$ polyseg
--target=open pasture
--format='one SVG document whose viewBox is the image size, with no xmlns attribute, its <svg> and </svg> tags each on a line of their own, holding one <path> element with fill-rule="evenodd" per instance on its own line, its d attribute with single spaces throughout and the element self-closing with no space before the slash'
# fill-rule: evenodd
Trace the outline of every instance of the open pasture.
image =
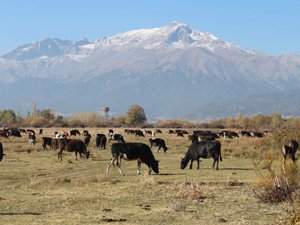
<svg viewBox="0 0 300 225">
<path fill-rule="evenodd" d="M 108 128 L 87 128 L 92 135 L 91 143 L 88 148 L 92 154 L 90 159 L 75 159 L 74 153 L 64 152 L 62 161 L 58 160 L 56 151 L 42 149 L 41 136 L 37 135 L 37 142 L 35 146 L 31 145 L 23 134 L 22 138 L 10 137 L 9 139 L 1 138 L 6 155 L 0 165 L 0 224 L 62 224 L 66 225 L 81 224 L 180 224 L 283 224 L 289 212 L 289 206 L 284 204 L 277 205 L 261 203 L 255 198 L 252 190 L 257 178 L 253 166 L 252 157 L 259 158 L 264 155 L 260 143 L 257 139 L 245 138 L 240 138 L 228 140 L 221 140 L 223 161 L 219 163 L 220 171 L 212 170 L 212 159 L 203 159 L 197 171 L 195 162 L 193 170 L 180 170 L 180 160 L 184 155 L 190 143 L 187 136 L 183 137 L 167 134 L 167 129 L 163 129 L 163 133 L 155 136 L 164 138 L 169 149 L 165 154 L 161 151 L 158 155 L 156 146 L 152 148 L 155 158 L 160 160 L 160 173 L 156 175 L 147 175 L 148 168 L 142 163 L 142 176 L 137 176 L 137 161 L 122 161 L 122 168 L 126 176 L 121 176 L 116 168 L 112 167 L 110 175 L 106 176 L 106 169 L 111 156 L 110 149 L 111 143 L 108 144 L 106 150 L 99 150 L 95 148 L 95 133 L 108 133 Z M 138 141 L 149 144 L 150 135 L 143 137 L 136 137 L 124 134 L 124 129 L 114 129 L 115 133 L 123 134 L 126 142 Z M 54 136 L 54 131 L 71 130 L 70 128 L 45 128 L 43 136 Z M 82 139 L 82 135 L 75 137 Z"/>
</svg>

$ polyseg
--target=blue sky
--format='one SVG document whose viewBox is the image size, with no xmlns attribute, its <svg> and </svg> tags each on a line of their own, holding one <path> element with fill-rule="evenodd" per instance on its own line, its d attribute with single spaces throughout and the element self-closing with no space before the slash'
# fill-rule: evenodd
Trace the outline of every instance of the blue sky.
<svg viewBox="0 0 300 225">
<path fill-rule="evenodd" d="M 13 49 L 20 45 L 44 39 L 48 37 L 73 40 L 77 40 L 84 36 L 91 41 L 121 32 L 134 29 L 160 27 L 168 24 L 173 21 L 177 21 L 185 23 L 199 31 L 211 33 L 222 39 L 244 47 L 265 52 L 271 55 L 277 55 L 289 53 L 295 53 L 300 55 L 300 1 L 294 0 L 188 0 L 181 1 L 161 0 L 112 0 L 106 1 L 94 0 L 0 0 L 0 55 Z"/>
</svg>

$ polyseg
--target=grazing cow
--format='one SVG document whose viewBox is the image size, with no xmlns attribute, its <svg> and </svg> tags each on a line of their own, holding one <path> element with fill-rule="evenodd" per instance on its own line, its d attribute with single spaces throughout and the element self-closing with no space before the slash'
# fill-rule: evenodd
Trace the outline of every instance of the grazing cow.
<svg viewBox="0 0 300 225">
<path fill-rule="evenodd" d="M 106 134 L 97 134 L 96 137 L 96 147 L 101 149 L 101 148 L 105 149 L 106 147 L 107 139 L 105 135 Z"/>
<path fill-rule="evenodd" d="M 140 130 L 134 130 L 135 137 L 136 136 L 138 136 L 145 137 L 144 133 Z"/>
<path fill-rule="evenodd" d="M 4 160 L 3 159 L 4 154 L 5 155 L 3 152 L 3 147 L 1 141 L 0 144 L 0 161 Z"/>
<path fill-rule="evenodd" d="M 62 159 L 62 154 L 63 150 L 65 150 L 69 152 L 73 152 L 74 151 L 76 156 L 76 160 L 77 160 L 77 156 L 79 152 L 80 158 L 82 158 L 82 154 L 84 154 L 88 160 L 90 153 L 87 149 L 86 146 L 82 140 L 62 138 L 58 140 L 59 144 L 58 160 L 59 159 L 63 160 Z"/>
<path fill-rule="evenodd" d="M 178 138 L 179 137 L 184 137 L 184 134 L 181 132 L 176 132 Z"/>
<path fill-rule="evenodd" d="M 35 145 L 37 141 L 36 142 L 36 138 L 35 134 L 30 133 L 28 137 L 29 139 L 29 143 L 33 143 L 31 144 Z"/>
<path fill-rule="evenodd" d="M 47 145 L 48 145 L 51 147 L 49 148 L 53 150 L 58 148 L 58 139 L 49 137 L 42 137 L 42 146 L 44 150 L 47 150 Z"/>
<path fill-rule="evenodd" d="M 160 129 L 156 129 L 155 132 L 156 133 L 162 134 L 162 131 Z"/>
<path fill-rule="evenodd" d="M 9 135 L 8 134 L 7 130 L 0 130 L 0 137 L 3 137 L 8 138 Z"/>
<path fill-rule="evenodd" d="M 150 144 L 150 148 L 152 148 L 152 146 L 157 146 L 158 148 L 158 154 L 159 152 L 159 151 L 162 147 L 165 153 L 168 149 L 166 146 L 165 141 L 161 138 L 150 138 L 149 140 Z"/>
<path fill-rule="evenodd" d="M 158 162 L 159 161 L 155 160 L 154 156 L 149 146 L 143 143 L 114 143 L 111 148 L 112 156 L 112 158 L 109 163 L 106 173 L 109 174 L 109 172 L 111 165 L 114 165 L 114 162 L 117 161 L 116 165 L 121 175 L 125 175 L 121 169 L 121 159 L 130 160 L 137 160 L 138 162 L 138 172 L 139 176 L 141 173 L 140 171 L 141 163 L 145 163 L 148 167 L 149 169 L 149 173 L 150 175 L 152 169 L 155 173 L 159 173 Z"/>
<path fill-rule="evenodd" d="M 125 143 L 125 141 L 122 135 L 120 134 L 114 134 L 111 136 L 110 137 L 109 141 L 114 140 L 120 142 Z"/>
<path fill-rule="evenodd" d="M 284 158 L 284 162 L 285 161 L 287 156 L 291 156 L 290 157 L 295 164 L 296 158 L 296 154 L 298 147 L 299 146 L 297 141 L 292 139 L 288 145 L 283 145 L 282 150 Z"/>
<path fill-rule="evenodd" d="M 181 169 L 185 169 L 185 168 L 190 160 L 191 160 L 190 169 L 192 169 L 192 164 L 195 159 L 197 162 L 197 169 L 199 169 L 200 168 L 199 163 L 199 158 L 208 158 L 212 157 L 214 161 L 213 162 L 213 170 L 215 167 L 215 163 L 216 165 L 216 169 L 219 170 L 218 166 L 219 160 L 222 161 L 221 150 L 221 143 L 218 141 L 203 141 L 197 142 L 192 143 L 184 157 L 181 161 Z"/>
<path fill-rule="evenodd" d="M 174 134 L 176 132 L 173 130 L 169 130 L 168 133 L 170 134 Z"/>
<path fill-rule="evenodd" d="M 80 131 L 78 129 L 74 129 L 70 131 L 70 136 L 72 136 L 81 135 Z"/>
</svg>

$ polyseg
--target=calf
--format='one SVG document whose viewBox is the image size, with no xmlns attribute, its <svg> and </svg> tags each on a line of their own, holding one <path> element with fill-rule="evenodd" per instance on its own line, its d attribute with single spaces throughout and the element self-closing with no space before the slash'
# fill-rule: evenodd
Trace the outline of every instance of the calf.
<svg viewBox="0 0 300 225">
<path fill-rule="evenodd" d="M 199 158 L 208 158 L 212 157 L 214 161 L 213 162 L 213 170 L 215 167 L 215 163 L 216 165 L 216 169 L 219 170 L 218 166 L 219 160 L 222 161 L 221 150 L 221 143 L 218 141 L 194 141 L 196 142 L 192 143 L 184 157 L 181 161 L 181 169 L 185 169 L 185 168 L 190 160 L 191 160 L 190 169 L 192 169 L 192 164 L 195 159 L 197 162 L 197 169 L 199 169 L 200 168 L 199 163 Z"/>
<path fill-rule="evenodd" d="M 3 147 L 1 141 L 0 144 L 0 161 L 4 160 L 3 159 L 4 154 L 5 155 L 3 152 Z"/>
<path fill-rule="evenodd" d="M 299 144 L 298 146 L 298 142 L 292 139 L 289 144 L 290 145 L 283 145 L 282 150 L 284 158 L 284 162 L 285 161 L 287 156 L 291 156 L 290 157 L 295 164 L 296 158 L 296 154 Z"/>
<path fill-rule="evenodd" d="M 75 152 L 76 158 L 77 161 L 77 156 L 79 152 L 80 158 L 82 158 L 82 154 L 84 154 L 88 160 L 90 154 L 89 150 L 88 152 L 86 146 L 82 140 L 62 138 L 58 140 L 59 144 L 58 160 L 59 159 L 63 160 L 62 159 L 62 154 L 63 150 L 65 150 L 71 152 Z"/>
<path fill-rule="evenodd" d="M 166 145 L 164 140 L 161 138 L 150 138 L 149 140 L 150 144 L 150 148 L 152 148 L 152 146 L 157 146 L 158 148 L 158 154 L 159 152 L 159 151 L 162 147 L 165 153 L 168 149 Z"/>
<path fill-rule="evenodd" d="M 114 143 L 111 148 L 112 156 L 112 158 L 109 163 L 106 173 L 109 174 L 109 172 L 111 165 L 114 165 L 114 162 L 117 161 L 116 165 L 121 175 L 125 175 L 121 169 L 121 159 L 130 160 L 137 160 L 138 164 L 138 172 L 139 176 L 141 173 L 140 171 L 141 163 L 145 163 L 148 167 L 149 169 L 149 173 L 150 175 L 152 169 L 155 173 L 159 173 L 158 162 L 159 161 L 155 160 L 154 156 L 149 146 L 143 143 Z"/>
</svg>

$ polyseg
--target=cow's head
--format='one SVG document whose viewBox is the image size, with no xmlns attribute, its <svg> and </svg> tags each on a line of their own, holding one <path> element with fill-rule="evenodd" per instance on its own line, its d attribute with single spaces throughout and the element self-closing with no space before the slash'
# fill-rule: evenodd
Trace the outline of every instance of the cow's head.
<svg viewBox="0 0 300 225">
<path fill-rule="evenodd" d="M 86 151 L 85 156 L 86 154 L 86 159 L 88 159 L 90 155 L 90 151 Z"/>
<path fill-rule="evenodd" d="M 189 160 L 185 160 L 183 157 L 181 160 L 181 164 L 180 168 L 183 169 L 185 169 L 187 165 Z"/>
<path fill-rule="evenodd" d="M 159 162 L 160 161 L 156 160 L 152 163 L 154 164 L 150 167 L 152 168 L 154 172 L 158 174 L 159 172 Z"/>
</svg>

